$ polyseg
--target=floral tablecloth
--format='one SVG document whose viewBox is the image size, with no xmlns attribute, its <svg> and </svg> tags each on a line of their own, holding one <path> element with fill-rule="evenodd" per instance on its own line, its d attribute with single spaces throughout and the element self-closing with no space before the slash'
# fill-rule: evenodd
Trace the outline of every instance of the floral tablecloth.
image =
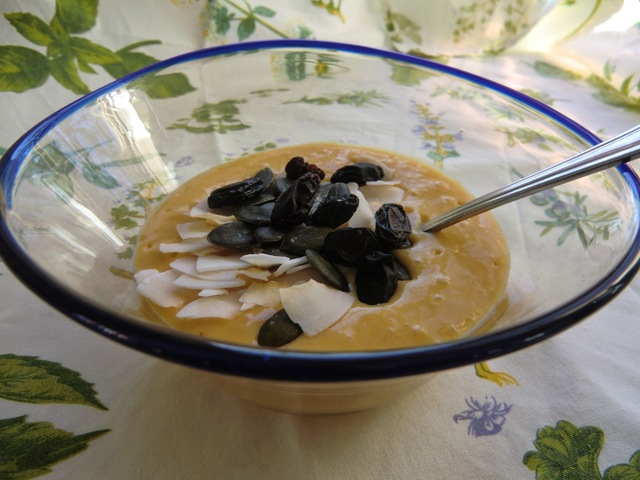
<svg viewBox="0 0 640 480">
<path fill-rule="evenodd" d="M 640 480 L 640 384 L 638 316 L 640 309 L 640 278 L 611 304 L 569 331 L 532 348 L 485 363 L 445 372 L 401 401 L 384 408 L 340 416 L 295 416 L 271 412 L 242 402 L 215 387 L 208 373 L 160 361 L 103 339 L 58 314 L 22 286 L 0 262 L 0 479 L 58 478 L 71 479 L 254 479 L 441 479 Z M 421 27 L 404 2 L 341 0 L 145 0 L 125 2 L 86 0 L 1 1 L 0 6 L 0 150 L 4 151 L 33 124 L 81 95 L 152 62 L 203 47 L 248 40 L 294 37 L 334 40 L 408 52 L 415 55 L 432 55 Z M 616 1 L 561 0 L 522 41 L 500 54 L 461 57 L 437 56 L 437 60 L 491 78 L 545 102 L 605 139 L 640 123 L 640 3 L 636 0 Z M 494 7 L 498 0 L 469 2 L 479 11 Z M 431 2 L 415 2 L 413 8 L 430 8 Z M 180 84 L 164 95 L 180 95 Z"/>
</svg>

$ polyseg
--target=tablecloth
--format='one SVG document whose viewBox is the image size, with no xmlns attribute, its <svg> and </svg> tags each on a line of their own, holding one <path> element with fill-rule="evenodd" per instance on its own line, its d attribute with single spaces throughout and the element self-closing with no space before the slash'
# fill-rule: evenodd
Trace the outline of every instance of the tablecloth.
<svg viewBox="0 0 640 480">
<path fill-rule="evenodd" d="M 152 358 L 109 341 L 81 327 L 50 308 L 18 282 L 0 262 L 0 479 L 27 479 L 42 476 L 53 479 L 445 479 L 640 480 L 640 384 L 638 316 L 640 305 L 640 277 L 608 306 L 566 332 L 533 347 L 485 363 L 440 373 L 417 391 L 386 407 L 346 415 L 298 416 L 272 412 L 243 402 L 216 387 L 208 373 Z M 246 0 L 146 0 L 123 2 L 88 0 L 3 1 L 0 5 L 0 149 L 5 150 L 32 125 L 81 95 L 143 65 L 194 49 L 239 41 L 291 37 L 334 40 L 433 56 L 422 42 L 420 25 L 396 3 L 347 0 Z M 437 56 L 437 60 L 488 77 L 543 101 L 605 139 L 640 123 L 640 4 L 637 0 L 615 1 L 561 0 L 522 41 L 500 53 L 459 57 Z M 476 9 L 489 9 L 497 0 L 477 0 Z M 51 39 L 65 37 L 64 48 Z M 429 8 L 430 2 L 416 4 L 416 8 Z"/>
</svg>

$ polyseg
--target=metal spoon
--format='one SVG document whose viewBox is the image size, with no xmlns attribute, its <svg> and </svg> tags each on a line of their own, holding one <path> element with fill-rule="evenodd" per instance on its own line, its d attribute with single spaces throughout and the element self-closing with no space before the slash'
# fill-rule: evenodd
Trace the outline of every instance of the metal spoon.
<svg viewBox="0 0 640 480">
<path fill-rule="evenodd" d="M 548 167 L 499 189 L 470 201 L 422 224 L 421 230 L 425 232 L 438 231 L 468 218 L 519 199 L 584 176 L 640 158 L 640 124 L 623 133 L 573 156 L 559 163 Z"/>
</svg>

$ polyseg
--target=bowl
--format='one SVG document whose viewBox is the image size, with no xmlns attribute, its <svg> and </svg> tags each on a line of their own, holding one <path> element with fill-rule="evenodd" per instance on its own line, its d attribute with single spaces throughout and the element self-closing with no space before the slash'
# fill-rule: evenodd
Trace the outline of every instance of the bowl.
<svg viewBox="0 0 640 480">
<path fill-rule="evenodd" d="M 233 344 L 181 332 L 155 322 L 143 313 L 133 278 L 133 251 L 140 228 L 161 199 L 186 181 L 220 162 L 239 161 L 249 153 L 312 142 L 329 142 L 383 149 L 406 155 L 444 172 L 476 197 L 565 158 L 599 141 L 594 135 L 561 114 L 516 91 L 454 68 L 401 54 L 336 43 L 297 40 L 236 44 L 198 51 L 157 63 L 97 90 L 67 106 L 32 128 L 6 152 L 0 165 L 0 245 L 4 261 L 22 282 L 56 309 L 82 325 L 114 341 L 159 358 L 210 371 L 212 380 L 241 398 L 272 409 L 301 413 L 333 413 L 360 410 L 384 404 L 419 386 L 439 371 L 481 362 L 546 340 L 599 310 L 628 284 L 639 267 L 639 181 L 631 169 L 623 166 L 577 180 L 499 208 L 492 213 L 502 229 L 509 248 L 511 265 L 501 314 L 456 340 L 409 348 L 388 350 L 307 352 Z"/>
</svg>

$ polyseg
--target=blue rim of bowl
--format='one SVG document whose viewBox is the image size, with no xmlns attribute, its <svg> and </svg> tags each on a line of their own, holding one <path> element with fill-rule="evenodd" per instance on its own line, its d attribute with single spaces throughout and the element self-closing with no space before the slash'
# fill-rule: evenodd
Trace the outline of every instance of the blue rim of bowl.
<svg viewBox="0 0 640 480">
<path fill-rule="evenodd" d="M 270 40 L 226 45 L 199 50 L 171 58 L 148 66 L 104 86 L 64 107 L 34 126 L 9 148 L 0 162 L 0 254 L 14 274 L 31 290 L 56 309 L 86 327 L 115 341 L 142 352 L 171 361 L 223 374 L 263 379 L 303 382 L 334 382 L 368 380 L 424 374 L 480 362 L 525 348 L 559 333 L 598 310 L 615 297 L 632 279 L 640 266 L 640 234 L 636 232 L 632 248 L 600 283 L 551 313 L 532 319 L 524 324 L 474 338 L 466 338 L 446 343 L 399 350 L 351 352 L 298 352 L 236 345 L 200 338 L 157 325 L 129 318 L 102 308 L 58 284 L 37 266 L 20 247 L 10 232 L 3 213 L 10 207 L 12 183 L 29 151 L 43 135 L 65 118 L 97 98 L 146 74 L 189 61 L 254 50 L 298 49 L 340 52 L 397 61 L 441 72 L 493 90 L 554 120 L 590 144 L 600 143 L 597 137 L 564 115 L 515 90 L 474 74 L 414 56 L 362 46 L 316 40 Z M 640 181 L 632 169 L 624 165 L 616 167 L 625 180 L 636 201 L 640 205 Z M 634 214 L 640 217 L 640 209 Z"/>
</svg>

